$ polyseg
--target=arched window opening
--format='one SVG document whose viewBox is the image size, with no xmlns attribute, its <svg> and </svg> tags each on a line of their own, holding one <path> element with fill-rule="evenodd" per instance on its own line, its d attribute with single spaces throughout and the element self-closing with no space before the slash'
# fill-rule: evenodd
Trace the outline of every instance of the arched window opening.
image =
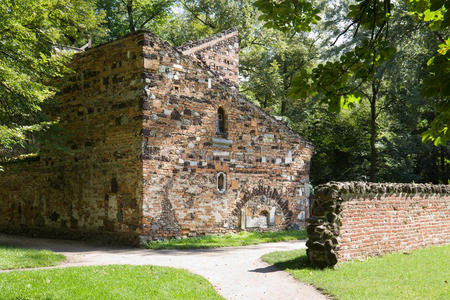
<svg viewBox="0 0 450 300">
<path fill-rule="evenodd" d="M 219 172 L 217 175 L 217 189 L 219 193 L 224 193 L 226 190 L 226 174 L 222 172 Z"/>
<path fill-rule="evenodd" d="M 261 212 L 259 217 L 260 219 L 260 223 L 259 221 L 260 227 L 265 228 L 270 224 L 270 217 L 269 212 L 268 212 L 265 210 Z"/>
<path fill-rule="evenodd" d="M 216 129 L 216 133 L 221 134 L 225 134 L 226 132 L 226 118 L 224 109 L 221 107 L 219 107 L 217 112 Z"/>
</svg>

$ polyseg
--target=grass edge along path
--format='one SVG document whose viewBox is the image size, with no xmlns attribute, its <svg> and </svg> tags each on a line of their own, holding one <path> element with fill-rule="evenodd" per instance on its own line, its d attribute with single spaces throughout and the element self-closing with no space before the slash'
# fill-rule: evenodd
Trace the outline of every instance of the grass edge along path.
<svg viewBox="0 0 450 300">
<path fill-rule="evenodd" d="M 57 265 L 65 260 L 65 256 L 61 254 L 58 254 L 48 250 L 43 250 L 27 249 L 11 246 L 0 245 L 0 270 L 20 269 L 27 268 L 31 268 L 53 266 Z"/>
<path fill-rule="evenodd" d="M 151 249 L 184 249 L 207 248 L 230 247 L 234 247 L 266 243 L 306 239 L 306 230 L 286 230 L 288 231 L 268 232 L 249 232 L 243 231 L 237 234 L 215 235 L 211 235 L 196 237 L 192 237 L 180 239 L 174 239 L 158 241 L 151 241 L 144 244 L 145 247 Z"/>
<path fill-rule="evenodd" d="M 445 246 L 435 246 L 421 249 L 406 253 L 392 253 L 379 257 L 373 257 L 366 260 L 345 262 L 338 265 L 335 269 L 329 268 L 323 270 L 310 268 L 305 250 L 281 251 L 267 254 L 262 257 L 264 261 L 290 273 L 298 280 L 311 284 L 325 293 L 337 299 L 449 299 L 450 291 L 450 245 Z"/>
<path fill-rule="evenodd" d="M 212 285 L 202 276 L 191 273 L 188 270 L 154 266 L 110 265 L 108 266 L 95 266 L 62 268 L 41 270 L 35 270 L 0 273 L 0 292 L 1 298 L 6 300 L 19 299 L 223 299 L 214 289 Z"/>
</svg>

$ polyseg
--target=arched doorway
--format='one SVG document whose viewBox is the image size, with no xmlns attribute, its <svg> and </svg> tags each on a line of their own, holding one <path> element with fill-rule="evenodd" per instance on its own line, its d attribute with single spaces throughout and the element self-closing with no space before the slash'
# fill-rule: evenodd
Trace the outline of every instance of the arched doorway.
<svg viewBox="0 0 450 300">
<path fill-rule="evenodd" d="M 283 195 L 274 188 L 266 187 L 260 185 L 254 189 L 245 191 L 244 196 L 237 202 L 235 207 L 232 212 L 232 219 L 230 223 L 234 225 L 233 227 L 245 230 L 284 229 L 292 223 L 293 219 L 293 213 L 289 209 L 288 201 L 284 199 Z"/>
</svg>

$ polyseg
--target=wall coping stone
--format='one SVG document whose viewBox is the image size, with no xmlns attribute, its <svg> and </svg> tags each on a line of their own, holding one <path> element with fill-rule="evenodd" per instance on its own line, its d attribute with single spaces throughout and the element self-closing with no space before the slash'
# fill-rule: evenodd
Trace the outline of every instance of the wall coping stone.
<svg viewBox="0 0 450 300">
<path fill-rule="evenodd" d="M 239 100 L 244 101 L 253 108 L 259 111 L 273 122 L 279 125 L 286 131 L 298 137 L 303 144 L 308 148 L 312 150 L 315 148 L 314 144 L 313 144 L 302 136 L 301 134 L 294 130 L 290 127 L 281 119 L 281 120 L 277 118 L 277 116 L 272 115 L 269 113 L 265 111 L 242 94 L 239 94 Z"/>
<path fill-rule="evenodd" d="M 246 97 L 239 93 L 238 86 L 226 78 L 222 78 L 218 73 L 213 70 L 204 62 L 191 56 L 183 54 L 183 51 L 190 48 L 210 41 L 215 39 L 219 39 L 224 36 L 225 36 L 238 30 L 234 27 L 201 40 L 188 42 L 182 46 L 177 48 L 174 47 L 162 39 L 150 30 L 146 29 L 142 29 L 138 30 L 133 33 L 129 33 L 117 39 L 89 48 L 84 51 L 75 54 L 76 58 L 85 55 L 94 49 L 101 48 L 107 45 L 112 44 L 129 37 L 142 34 L 145 41 L 145 34 L 149 35 L 154 39 L 162 46 L 175 52 L 181 57 L 190 61 L 211 75 L 218 82 L 220 87 L 226 89 L 234 91 L 234 95 L 241 101 L 244 101 L 261 112 L 272 121 L 286 129 L 285 133 L 290 133 L 300 138 L 301 142 L 303 142 L 307 148 L 314 149 L 314 145 L 297 132 L 291 128 L 281 120 L 279 120 L 274 116 L 263 110 Z"/>
<path fill-rule="evenodd" d="M 226 30 L 199 40 L 192 40 L 188 41 L 176 49 L 179 51 L 183 52 L 185 51 L 216 40 L 219 41 L 223 38 L 235 32 L 237 33 L 238 29 L 235 27 L 233 27 Z"/>
<path fill-rule="evenodd" d="M 394 194 L 403 196 L 426 195 L 435 195 L 441 197 L 447 197 L 450 193 L 450 185 L 391 183 L 351 182 L 330 182 L 317 186 L 314 191 L 313 202 L 311 209 L 311 215 L 307 220 L 307 227 L 308 241 L 306 242 L 308 259 L 313 266 L 321 268 L 335 265 L 338 261 L 340 248 L 342 219 L 343 202 L 354 200 L 361 201 L 368 198 L 366 196 L 380 195 L 380 199 L 383 199 L 383 195 L 390 195 Z"/>
<path fill-rule="evenodd" d="M 361 182 L 356 181 L 344 182 L 335 182 L 334 181 L 320 185 L 315 188 L 315 194 L 327 194 L 331 196 L 338 196 L 338 194 L 354 194 L 358 195 L 377 194 L 397 194 L 401 193 L 412 194 L 450 194 L 450 185 L 438 184 L 426 184 L 392 183 L 383 183 Z"/>
</svg>

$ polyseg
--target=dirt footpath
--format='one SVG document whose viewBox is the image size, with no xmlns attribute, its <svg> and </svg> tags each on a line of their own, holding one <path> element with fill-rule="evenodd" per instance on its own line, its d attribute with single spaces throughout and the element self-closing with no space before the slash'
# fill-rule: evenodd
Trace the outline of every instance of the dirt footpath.
<svg viewBox="0 0 450 300">
<path fill-rule="evenodd" d="M 260 259 L 262 255 L 275 251 L 282 251 L 305 248 L 305 241 L 297 241 L 262 244 L 242 247 L 231 247 L 211 249 L 179 250 L 152 250 L 129 248 L 98 247 L 81 242 L 75 241 L 44 239 L 30 238 L 0 234 L 0 244 L 14 245 L 27 248 L 48 249 L 65 255 L 67 259 L 60 267 L 115 264 L 148 265 L 146 264 L 183 268 L 206 278 L 225 299 L 283 299 L 310 299 L 328 299 L 312 286 L 298 282 L 286 272 L 277 269 L 268 265 Z"/>
</svg>

